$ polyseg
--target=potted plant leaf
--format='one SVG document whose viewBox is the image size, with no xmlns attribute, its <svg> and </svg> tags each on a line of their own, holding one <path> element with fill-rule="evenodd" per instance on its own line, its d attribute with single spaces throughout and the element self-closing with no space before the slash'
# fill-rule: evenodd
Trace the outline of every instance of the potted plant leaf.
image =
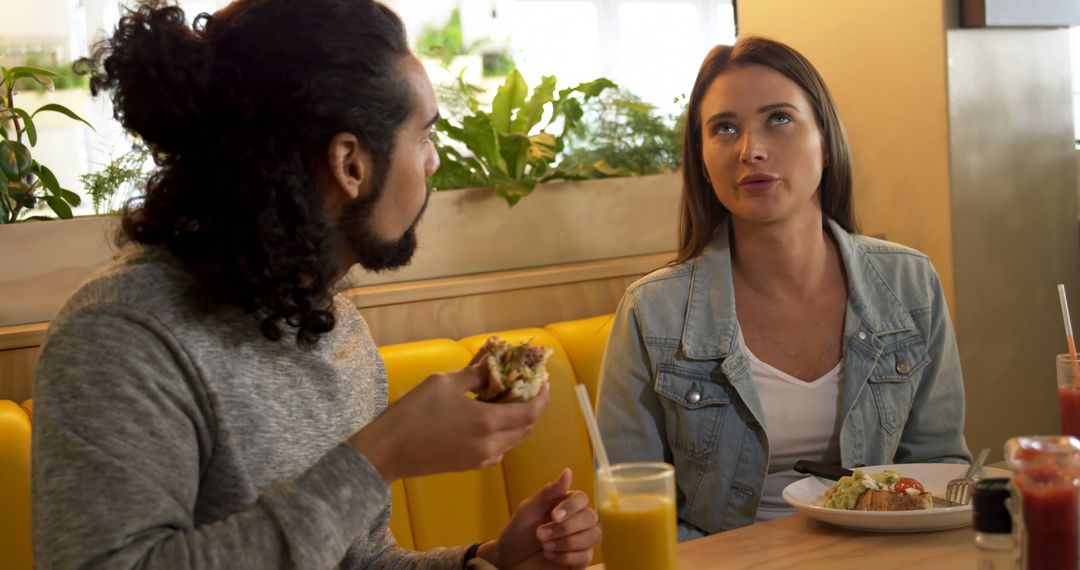
<svg viewBox="0 0 1080 570">
<path fill-rule="evenodd" d="M 38 136 L 34 120 L 40 113 L 48 112 L 59 113 L 92 127 L 89 123 L 65 106 L 54 103 L 46 104 L 31 112 L 16 106 L 14 99 L 17 85 L 22 81 L 32 81 L 49 90 L 53 89 L 52 77 L 58 77 L 60 73 L 42 68 L 22 66 L 10 68 L 1 67 L 3 92 L 0 96 L 0 154 L 0 225 L 26 220 L 50 219 L 43 215 L 27 215 L 43 201 L 59 219 L 67 219 L 73 216 L 71 208 L 80 204 L 81 200 L 78 194 L 61 187 L 56 177 L 50 169 L 33 158 L 31 150 L 37 143 Z"/>
<path fill-rule="evenodd" d="M 571 166 L 557 162 L 567 136 L 582 121 L 584 104 L 615 84 L 604 77 L 556 92 L 556 77 L 546 75 L 531 93 L 519 70 L 513 69 L 499 88 L 489 110 L 483 110 L 470 86 L 460 84 L 469 112 L 456 124 L 445 117 L 436 123 L 437 137 L 436 145 L 442 165 L 430 181 L 436 189 L 475 187 L 489 187 L 512 206 L 535 189 L 538 183 L 556 180 L 575 180 L 624 174 L 601 161 L 588 164 L 578 163 Z"/>
</svg>

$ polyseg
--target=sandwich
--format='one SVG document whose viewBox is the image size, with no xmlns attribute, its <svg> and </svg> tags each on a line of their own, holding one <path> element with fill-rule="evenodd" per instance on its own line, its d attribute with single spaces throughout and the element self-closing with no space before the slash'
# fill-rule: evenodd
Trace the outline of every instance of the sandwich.
<svg viewBox="0 0 1080 570">
<path fill-rule="evenodd" d="M 494 336 L 488 339 L 480 350 L 473 364 L 479 366 L 483 382 L 476 394 L 479 401 L 504 403 L 511 402 L 524 402 L 535 396 L 548 381 L 546 363 L 553 352 L 551 348 L 533 345 L 528 342 L 523 342 L 515 346 Z"/>
<path fill-rule="evenodd" d="M 904 477 L 899 473 L 887 470 L 881 473 L 869 474 L 862 469 L 855 469 L 852 475 L 841 478 L 825 492 L 823 507 L 848 510 L 869 511 L 901 511 L 930 509 L 932 501 L 930 493 L 926 492 L 922 484 L 915 479 Z"/>
</svg>

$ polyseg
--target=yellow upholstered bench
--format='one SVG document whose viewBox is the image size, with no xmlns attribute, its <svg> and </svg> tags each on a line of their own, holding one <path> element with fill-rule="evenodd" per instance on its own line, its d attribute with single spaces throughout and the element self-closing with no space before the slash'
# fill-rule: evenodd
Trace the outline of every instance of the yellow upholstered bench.
<svg viewBox="0 0 1080 570">
<path fill-rule="evenodd" d="M 585 383 L 595 403 L 599 368 L 611 326 L 611 315 L 586 319 L 551 324 L 544 328 L 528 328 L 477 335 L 460 340 L 436 339 L 380 347 L 389 377 L 389 398 L 392 403 L 432 373 L 461 369 L 492 333 L 512 343 L 528 340 L 555 350 L 548 362 L 551 401 L 530 435 L 498 465 L 478 470 L 405 479 L 392 485 L 391 529 L 400 547 L 424 550 L 441 546 L 464 545 L 496 537 L 518 504 L 556 476 L 564 466 L 574 471 L 574 487 L 594 496 L 594 474 L 591 450 L 574 392 L 575 383 Z M 32 569 L 30 531 L 30 449 L 32 401 L 18 403 L 0 399 L 0 568 L 7 570 Z"/>
<path fill-rule="evenodd" d="M 497 465 L 479 470 L 409 479 L 394 493 L 391 527 L 399 543 L 423 550 L 444 546 L 467 544 L 496 537 L 516 506 L 567 467 L 574 471 L 573 487 L 594 496 L 594 471 L 591 448 L 574 392 L 575 383 L 585 383 L 594 401 L 600 365 L 611 326 L 611 315 L 551 324 L 544 328 L 529 328 L 480 334 L 455 341 L 448 339 L 436 339 L 380 347 L 388 372 L 391 403 L 433 372 L 460 369 L 492 334 L 512 343 L 527 341 L 552 348 L 554 352 L 548 362 L 550 389 L 549 405 L 529 436 Z"/>
<path fill-rule="evenodd" d="M 30 467 L 31 437 L 30 410 L 33 404 L 28 401 L 21 404 L 8 400 L 0 400 L 0 567 L 9 570 L 32 570 L 30 514 Z"/>
<path fill-rule="evenodd" d="M 585 384 L 595 409 L 601 364 L 613 323 L 614 315 L 604 315 L 590 318 L 553 323 L 543 327 L 548 331 L 560 342 L 566 351 L 578 381 Z"/>
<path fill-rule="evenodd" d="M 481 470 L 425 476 L 396 482 L 397 492 L 392 493 L 393 504 L 391 529 L 400 546 L 424 550 L 436 547 L 476 542 L 481 537 L 494 537 L 509 520 L 502 467 L 495 465 Z M 468 363 L 472 355 L 462 344 L 448 339 L 431 340 L 387 346 L 380 348 L 390 378 L 389 387 L 390 402 L 395 401 L 433 372 L 459 370 Z"/>
</svg>

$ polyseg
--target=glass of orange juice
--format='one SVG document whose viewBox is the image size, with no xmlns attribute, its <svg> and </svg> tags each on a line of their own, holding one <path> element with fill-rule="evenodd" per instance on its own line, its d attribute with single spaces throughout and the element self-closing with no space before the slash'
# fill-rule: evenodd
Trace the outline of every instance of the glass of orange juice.
<svg viewBox="0 0 1080 570">
<path fill-rule="evenodd" d="M 601 470 L 597 475 L 597 493 L 602 532 L 602 546 L 605 568 L 609 570 L 675 570 L 677 566 L 676 548 L 677 533 L 674 468 L 669 463 L 623 463 L 612 465 L 608 475 Z"/>
</svg>

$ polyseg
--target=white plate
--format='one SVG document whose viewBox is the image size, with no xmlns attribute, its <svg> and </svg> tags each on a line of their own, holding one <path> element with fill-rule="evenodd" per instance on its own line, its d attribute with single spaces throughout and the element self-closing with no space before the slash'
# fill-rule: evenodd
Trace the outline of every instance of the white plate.
<svg viewBox="0 0 1080 570">
<path fill-rule="evenodd" d="M 929 510 L 884 512 L 853 511 L 821 507 L 823 496 L 832 481 L 811 476 L 788 485 L 783 491 L 782 496 L 787 503 L 813 519 L 847 528 L 879 532 L 910 532 L 931 531 L 963 527 L 972 524 L 971 505 L 944 508 L 936 507 Z M 870 473 L 878 473 L 887 469 L 915 479 L 921 482 L 926 490 L 936 497 L 944 497 L 948 480 L 963 477 L 968 466 L 961 464 L 901 464 L 864 467 Z M 1012 473 L 1001 469 L 983 467 L 979 476 L 983 478 L 1009 477 Z"/>
</svg>

